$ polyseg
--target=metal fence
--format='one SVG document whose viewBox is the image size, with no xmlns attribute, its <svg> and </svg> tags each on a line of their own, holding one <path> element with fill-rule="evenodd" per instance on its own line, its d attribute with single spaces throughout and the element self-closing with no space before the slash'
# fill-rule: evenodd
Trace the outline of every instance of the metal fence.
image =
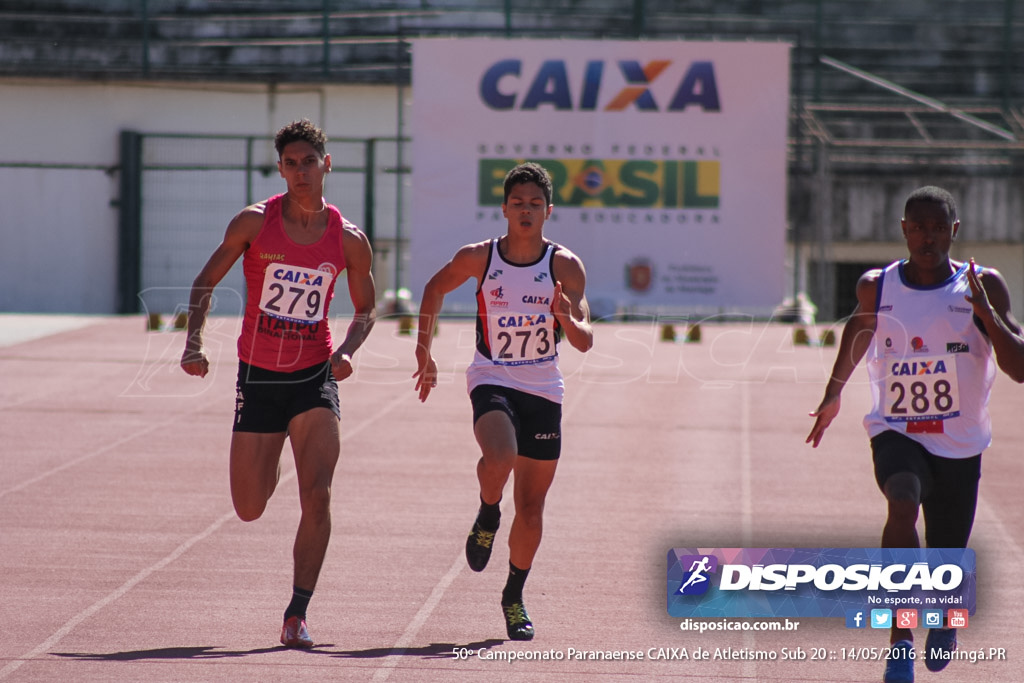
<svg viewBox="0 0 1024 683">
<path fill-rule="evenodd" d="M 272 137 L 258 136 L 188 135 L 123 132 L 119 271 L 122 278 L 119 307 L 123 313 L 142 311 L 169 314 L 183 310 L 188 300 L 188 286 L 220 241 L 230 220 L 244 207 L 285 190 L 277 169 Z M 401 141 L 396 138 L 332 138 L 329 143 L 333 169 L 325 190 L 326 198 L 366 232 L 375 249 L 375 271 L 384 289 L 402 282 L 403 249 L 407 242 L 400 225 L 400 181 L 409 170 L 395 166 Z M 244 298 L 244 281 L 239 261 L 218 288 L 223 313 L 236 313 Z"/>
<path fill-rule="evenodd" d="M 1024 99 L 1024 21 L 1018 0 L 687 0 L 241 0 L 7 0 L 0 5 L 0 75 L 100 78 L 267 82 L 408 82 L 410 58 L 406 40 L 427 36 L 469 36 L 626 39 L 783 40 L 798 46 L 793 71 L 793 90 L 811 101 L 872 98 L 872 90 L 860 82 L 835 79 L 819 58 L 828 55 L 940 99 L 956 98 L 1009 108 Z"/>
<path fill-rule="evenodd" d="M 898 177 L 993 179 L 1015 189 L 1024 178 L 1024 21 L 1018 0 L 687 0 L 289 0 L 7 0 L 0 4 L 0 76 L 135 80 L 236 81 L 261 84 L 371 82 L 405 87 L 410 78 L 409 40 L 421 36 L 464 36 L 644 39 L 784 40 L 793 43 L 789 166 L 789 237 L 799 263 L 801 250 L 818 262 L 812 275 L 794 267 L 793 291 L 814 290 L 816 297 L 832 300 L 836 284 L 829 253 L 830 241 L 846 238 L 833 199 L 850 176 L 879 182 Z M 190 281 L 221 236 L 229 219 L 244 205 L 281 190 L 267 137 L 164 136 L 145 133 L 117 168 L 52 164 L 47 167 L 121 175 L 121 311 L 136 311 L 135 293 L 145 289 L 144 304 L 171 310 L 181 297 L 157 290 Z M 402 287 L 404 262 L 402 145 L 396 138 L 330 141 L 336 169 L 327 197 L 373 237 L 382 290 Z M 0 159 L 0 167 L 16 168 L 21 160 Z"/>
</svg>

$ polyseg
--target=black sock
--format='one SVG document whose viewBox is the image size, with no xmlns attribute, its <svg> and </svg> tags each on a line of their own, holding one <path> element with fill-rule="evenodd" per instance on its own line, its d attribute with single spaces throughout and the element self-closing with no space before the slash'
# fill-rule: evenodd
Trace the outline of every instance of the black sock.
<svg viewBox="0 0 1024 683">
<path fill-rule="evenodd" d="M 500 508 L 501 499 L 493 504 L 487 504 L 481 499 L 481 504 L 476 521 L 481 528 L 487 531 L 496 531 L 499 526 L 501 513 Z"/>
<path fill-rule="evenodd" d="M 297 616 L 304 620 L 306 617 L 306 611 L 313 592 L 293 586 L 293 593 L 291 601 L 284 614 L 284 619 L 286 620 L 293 616 Z"/>
<path fill-rule="evenodd" d="M 523 589 L 530 569 L 522 569 L 515 567 L 510 561 L 507 581 L 502 593 L 502 606 L 508 606 L 517 603 L 523 603 Z"/>
</svg>

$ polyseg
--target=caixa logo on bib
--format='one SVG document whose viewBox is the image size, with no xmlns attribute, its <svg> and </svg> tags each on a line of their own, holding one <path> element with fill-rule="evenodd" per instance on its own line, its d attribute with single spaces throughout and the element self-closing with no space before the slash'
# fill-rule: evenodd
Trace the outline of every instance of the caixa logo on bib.
<svg viewBox="0 0 1024 683">
<path fill-rule="evenodd" d="M 974 614 L 976 581 L 975 554 L 969 549 L 787 548 L 677 548 L 668 552 L 667 608 L 670 615 L 682 617 L 843 617 L 848 609 L 905 607 L 910 608 L 963 608 Z"/>
</svg>

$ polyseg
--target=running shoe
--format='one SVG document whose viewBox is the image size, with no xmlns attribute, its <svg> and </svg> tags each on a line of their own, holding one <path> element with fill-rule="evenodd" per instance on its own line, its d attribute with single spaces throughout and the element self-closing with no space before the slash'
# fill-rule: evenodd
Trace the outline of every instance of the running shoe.
<svg viewBox="0 0 1024 683">
<path fill-rule="evenodd" d="M 476 572 L 480 572 L 487 566 L 491 553 L 496 531 L 497 529 L 489 531 L 481 528 L 478 522 L 474 522 L 473 528 L 467 539 L 466 548 L 466 556 L 469 567 Z"/>
<path fill-rule="evenodd" d="M 305 620 L 297 616 L 292 616 L 285 621 L 282 629 L 281 638 L 281 643 L 286 647 L 307 649 L 313 647 L 313 641 L 309 634 Z"/>
<path fill-rule="evenodd" d="M 950 657 L 932 657 L 933 650 L 940 650 L 948 655 L 957 650 L 957 644 L 956 629 L 936 629 L 930 629 L 926 640 L 924 661 L 927 669 L 933 672 L 942 671 L 950 661 Z"/>
<path fill-rule="evenodd" d="M 910 640 L 900 640 L 890 646 L 890 654 L 887 660 L 883 679 L 884 683 L 914 683 L 914 674 L 912 654 L 913 644 Z"/>
<path fill-rule="evenodd" d="M 518 602 L 511 605 L 502 605 L 507 630 L 507 634 L 510 640 L 528 641 L 533 639 L 534 635 L 534 628 L 522 602 Z"/>
</svg>

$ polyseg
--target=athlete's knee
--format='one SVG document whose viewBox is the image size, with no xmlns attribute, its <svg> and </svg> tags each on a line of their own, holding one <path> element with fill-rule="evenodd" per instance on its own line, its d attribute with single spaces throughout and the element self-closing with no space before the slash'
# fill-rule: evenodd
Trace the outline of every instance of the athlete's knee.
<svg viewBox="0 0 1024 683">
<path fill-rule="evenodd" d="M 316 518 L 322 518 L 329 517 L 330 513 L 331 495 L 331 489 L 330 485 L 318 484 L 300 489 L 300 503 L 304 515 L 311 515 Z"/>
<path fill-rule="evenodd" d="M 513 449 L 508 451 L 494 451 L 484 452 L 478 462 L 477 470 L 479 477 L 494 480 L 499 480 L 504 483 L 512 471 L 514 464 L 516 455 Z"/>
<path fill-rule="evenodd" d="M 891 508 L 894 504 L 900 507 L 911 506 L 916 510 L 921 501 L 921 481 L 915 474 L 908 472 L 901 472 L 892 475 L 886 480 L 883 490 Z"/>
<path fill-rule="evenodd" d="M 240 509 L 236 506 L 236 513 L 239 519 L 244 522 L 250 522 L 254 521 L 258 519 L 262 516 L 262 511 L 256 512 L 252 512 L 245 510 Z"/>
<path fill-rule="evenodd" d="M 916 533 L 915 529 L 918 517 L 918 505 L 904 501 L 890 501 L 888 507 L 886 525 L 886 531 L 898 534 Z"/>
<path fill-rule="evenodd" d="M 273 491 L 273 486 L 268 486 L 266 482 L 256 479 L 232 476 L 230 484 L 233 507 L 237 515 L 242 521 L 249 522 L 260 518 L 266 509 L 268 501 Z"/>
<path fill-rule="evenodd" d="M 267 503 L 266 499 L 261 502 L 259 499 L 250 499 L 237 496 L 233 496 L 233 503 L 236 514 L 242 522 L 248 522 L 255 521 L 261 517 L 266 508 Z"/>
<path fill-rule="evenodd" d="M 517 522 L 523 525 L 527 528 L 535 530 L 540 530 L 543 526 L 544 500 L 538 501 L 518 501 L 516 505 L 515 514 Z"/>
<path fill-rule="evenodd" d="M 506 414 L 498 411 L 491 411 L 480 418 L 474 425 L 474 434 L 484 459 L 488 461 L 496 462 L 513 461 L 517 453 L 517 445 L 515 429 Z"/>
</svg>

